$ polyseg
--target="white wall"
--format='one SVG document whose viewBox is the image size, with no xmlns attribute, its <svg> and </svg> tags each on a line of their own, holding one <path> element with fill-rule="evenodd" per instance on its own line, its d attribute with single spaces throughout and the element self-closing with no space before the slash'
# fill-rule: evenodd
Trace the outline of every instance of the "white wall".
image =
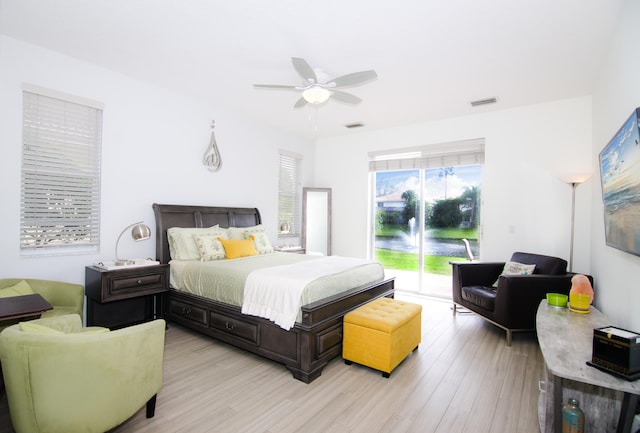
<svg viewBox="0 0 640 433">
<path fill-rule="evenodd" d="M 0 253 L 0 277 L 22 277 L 41 278 L 83 283 L 85 266 L 97 261 L 113 259 L 116 239 L 121 230 L 131 223 L 143 220 L 156 232 L 151 203 L 192 204 L 259 207 L 272 242 L 276 243 L 278 170 L 278 149 L 282 148 L 304 155 L 304 183 L 311 183 L 313 172 L 313 143 L 249 122 L 240 114 L 229 112 L 222 103 L 215 106 L 183 96 L 90 64 L 4 36 L 0 36 L 0 143 L 2 147 L 0 177 L 3 208 L 0 214 L 0 238 L 4 240 Z M 105 103 L 102 158 L 102 247 L 100 254 L 30 258 L 20 257 L 19 238 L 22 96 L 21 86 L 25 82 Z M 214 118 L 216 127 L 215 133 L 222 160 L 222 167 L 218 172 L 210 173 L 201 161 L 210 139 L 210 124 Z M 124 257 L 155 257 L 155 240 L 137 243 L 123 237 L 119 247 Z"/>
<path fill-rule="evenodd" d="M 515 251 L 525 251 L 568 258 L 570 239 L 571 188 L 560 179 L 567 174 L 589 171 L 592 167 L 591 142 L 591 97 L 573 99 L 481 114 L 378 131 L 366 132 L 336 138 L 319 140 L 316 145 L 316 186 L 333 188 L 333 252 L 340 255 L 366 256 L 369 229 L 367 192 L 368 186 L 368 151 L 409 147 L 477 138 L 485 138 L 485 163 L 482 182 L 481 239 L 481 259 L 486 260 L 506 260 Z M 589 273 L 590 197 L 586 183 L 577 190 L 576 242 L 573 271 Z"/>
<path fill-rule="evenodd" d="M 599 153 L 622 125 L 634 109 L 640 106 L 640 59 L 638 55 L 638 42 L 640 38 L 640 2 L 633 0 L 627 0 L 623 7 L 617 33 L 611 45 L 609 58 L 604 63 L 603 71 L 593 96 L 593 147 L 592 152 L 596 176 L 591 188 L 592 200 L 592 250 L 591 265 L 596 283 L 596 305 L 617 325 L 640 333 L 640 258 L 605 245 L 602 197 L 599 174 L 597 165 Z"/>
</svg>

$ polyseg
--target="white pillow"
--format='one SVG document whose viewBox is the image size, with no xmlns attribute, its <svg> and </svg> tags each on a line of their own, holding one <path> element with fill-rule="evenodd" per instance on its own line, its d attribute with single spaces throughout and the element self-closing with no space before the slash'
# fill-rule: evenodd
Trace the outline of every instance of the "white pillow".
<svg viewBox="0 0 640 433">
<path fill-rule="evenodd" d="M 251 228 L 244 232 L 245 239 L 249 239 L 251 236 L 254 236 L 254 243 L 255 247 L 259 254 L 264 254 L 273 253 L 274 249 L 271 244 L 269 239 L 264 229 L 262 228 Z"/>
<path fill-rule="evenodd" d="M 228 229 L 229 235 L 228 239 L 235 240 L 244 240 L 249 239 L 253 234 L 254 238 L 254 245 L 259 254 L 266 254 L 274 252 L 274 248 L 273 248 L 262 224 L 258 224 L 258 225 L 246 227 L 231 227 Z"/>
<path fill-rule="evenodd" d="M 212 234 L 195 234 L 193 237 L 199 251 L 201 261 L 207 261 L 225 259 L 225 250 L 223 244 L 217 239 L 223 237 Z"/>
<path fill-rule="evenodd" d="M 244 240 L 249 238 L 245 236 L 245 232 L 253 230 L 264 230 L 262 223 L 258 225 L 246 227 L 230 227 L 226 230 L 228 230 L 228 239 L 233 240 Z"/>
<path fill-rule="evenodd" d="M 514 262 L 510 261 L 506 262 L 501 275 L 532 275 L 535 269 L 535 264 L 530 265 Z M 493 287 L 497 287 L 498 285 L 499 277 L 493 285 Z"/>
<path fill-rule="evenodd" d="M 208 228 L 188 228 L 174 227 L 167 229 L 167 234 L 171 258 L 177 260 L 200 260 L 201 255 L 193 236 L 198 235 L 209 234 L 221 237 L 226 239 L 228 235 L 226 229 L 219 227 L 219 224 Z"/>
</svg>

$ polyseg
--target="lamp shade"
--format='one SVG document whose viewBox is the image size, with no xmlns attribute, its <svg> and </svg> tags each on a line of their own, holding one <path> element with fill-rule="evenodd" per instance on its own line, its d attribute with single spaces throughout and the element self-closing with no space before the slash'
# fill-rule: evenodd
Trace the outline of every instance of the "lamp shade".
<svg viewBox="0 0 640 433">
<path fill-rule="evenodd" d="M 151 236 L 151 232 L 149 227 L 141 223 L 135 224 L 131 231 L 132 238 L 136 241 L 146 240 L 150 238 Z"/>
<path fill-rule="evenodd" d="M 115 251 L 115 265 L 122 266 L 131 264 L 131 260 L 123 260 L 119 258 L 118 249 L 119 243 L 123 234 L 127 232 L 128 229 L 131 229 L 131 236 L 136 242 L 149 239 L 151 236 L 151 232 L 150 228 L 141 221 L 136 223 L 135 223 L 128 226 L 122 231 L 118 237 L 116 244 Z"/>
</svg>

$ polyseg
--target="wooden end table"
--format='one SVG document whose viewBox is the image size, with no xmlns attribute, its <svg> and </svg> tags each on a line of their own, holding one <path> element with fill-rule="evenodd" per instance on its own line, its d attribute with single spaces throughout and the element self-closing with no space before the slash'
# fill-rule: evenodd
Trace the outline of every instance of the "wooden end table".
<svg viewBox="0 0 640 433">
<path fill-rule="evenodd" d="M 22 318 L 38 318 L 44 312 L 54 308 L 39 294 L 30 294 L 12 297 L 0 298 L 0 321 Z"/>
</svg>

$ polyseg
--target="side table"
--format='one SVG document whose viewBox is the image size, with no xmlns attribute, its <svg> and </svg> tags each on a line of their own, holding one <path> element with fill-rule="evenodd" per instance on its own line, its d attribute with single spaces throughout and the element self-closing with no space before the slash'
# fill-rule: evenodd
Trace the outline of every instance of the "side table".
<svg viewBox="0 0 640 433">
<path fill-rule="evenodd" d="M 85 270 L 85 293 L 87 297 L 87 326 L 101 326 L 115 329 L 152 320 L 161 315 L 164 299 L 163 294 L 168 291 L 169 277 L 169 264 L 160 264 L 158 265 L 122 267 L 118 269 L 106 269 L 95 266 L 87 266 Z"/>
<path fill-rule="evenodd" d="M 284 252 L 300 254 L 305 254 L 306 252 L 305 248 L 304 248 L 300 246 L 280 246 L 275 248 L 274 247 L 275 251 L 282 252 Z"/>
<path fill-rule="evenodd" d="M 39 294 L 31 294 L 27 295 L 3 298 L 0 301 L 0 321 L 22 318 L 37 318 L 44 312 L 52 309 L 53 307 Z"/>
</svg>

